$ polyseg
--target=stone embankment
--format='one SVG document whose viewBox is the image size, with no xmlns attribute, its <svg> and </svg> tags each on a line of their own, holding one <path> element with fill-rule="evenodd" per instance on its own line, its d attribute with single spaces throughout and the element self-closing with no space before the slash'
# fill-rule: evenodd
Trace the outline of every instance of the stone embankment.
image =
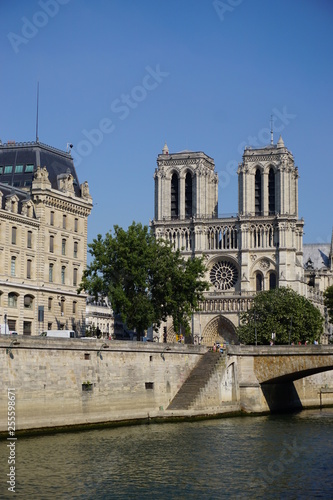
<svg viewBox="0 0 333 500">
<path fill-rule="evenodd" d="M 319 406 L 320 396 L 322 405 L 333 404 L 333 395 L 328 391 L 333 385 L 332 370 L 327 358 L 333 355 L 333 349 L 321 353 L 321 345 L 314 355 L 322 355 L 321 363 L 325 365 L 323 373 L 311 375 L 311 370 L 316 369 L 314 357 L 311 362 L 306 350 L 302 350 L 305 359 L 294 361 L 301 351 L 297 351 L 295 355 L 289 350 L 231 346 L 223 355 L 211 352 L 205 346 L 73 339 L 63 339 L 1 335 L 0 342 L 1 384 L 0 432 L 4 435 L 8 430 L 7 411 L 8 389 L 15 393 L 15 425 L 17 431 L 36 431 L 97 425 L 161 421 L 168 419 L 204 418 L 224 415 L 237 414 L 241 411 L 258 413 L 286 407 Z M 278 367 L 291 365 L 299 368 L 301 362 L 308 371 L 307 376 L 299 380 L 294 379 L 285 371 L 282 375 L 290 379 L 278 382 Z M 276 379 L 272 384 L 267 383 L 267 374 L 271 371 Z M 289 400 L 281 398 L 287 391 Z M 319 390 L 324 387 L 328 390 L 324 393 Z"/>
</svg>

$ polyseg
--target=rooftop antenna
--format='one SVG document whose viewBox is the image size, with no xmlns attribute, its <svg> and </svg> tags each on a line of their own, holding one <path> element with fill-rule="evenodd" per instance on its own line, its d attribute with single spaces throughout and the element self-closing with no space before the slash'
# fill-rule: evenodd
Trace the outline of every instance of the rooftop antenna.
<svg viewBox="0 0 333 500">
<path fill-rule="evenodd" d="M 273 115 L 271 115 L 271 132 L 270 130 L 271 138 L 271 142 L 270 142 L 272 146 L 274 144 L 273 139 Z"/>
<path fill-rule="evenodd" d="M 39 105 L 39 80 L 37 83 L 37 105 L 36 122 L 36 140 L 37 144 L 39 142 L 38 131 L 38 123 Z"/>
</svg>

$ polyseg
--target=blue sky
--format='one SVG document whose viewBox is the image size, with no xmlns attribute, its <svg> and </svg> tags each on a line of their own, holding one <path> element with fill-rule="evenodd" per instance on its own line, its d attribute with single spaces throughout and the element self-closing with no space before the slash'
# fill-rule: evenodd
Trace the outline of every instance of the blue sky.
<svg viewBox="0 0 333 500">
<path fill-rule="evenodd" d="M 116 224 L 126 228 L 133 220 L 147 224 L 154 216 L 154 190 L 153 177 L 157 157 L 166 141 L 171 152 L 184 150 L 203 151 L 214 159 L 219 178 L 219 213 L 224 214 L 237 212 L 237 165 L 241 158 L 244 145 L 263 146 L 269 143 L 270 115 L 275 116 L 275 143 L 281 133 L 286 146 L 292 151 L 299 169 L 299 215 L 305 219 L 305 243 L 330 242 L 333 222 L 332 212 L 333 168 L 330 150 L 333 128 L 332 96 L 333 4 L 330 0 L 52 0 L 0 0 L 1 64 L 1 105 L 0 140 L 30 141 L 35 139 L 36 95 L 37 80 L 40 86 L 39 115 L 39 141 L 64 150 L 71 142 L 80 183 L 87 179 L 94 202 L 94 207 L 88 223 L 89 242 L 99 233 L 104 234 Z"/>
</svg>

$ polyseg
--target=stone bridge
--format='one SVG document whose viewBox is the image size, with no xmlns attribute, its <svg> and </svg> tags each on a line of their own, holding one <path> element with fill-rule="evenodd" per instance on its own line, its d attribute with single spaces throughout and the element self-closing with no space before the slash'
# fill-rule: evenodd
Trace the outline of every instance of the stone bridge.
<svg viewBox="0 0 333 500">
<path fill-rule="evenodd" d="M 268 411 L 302 407 L 301 401 L 302 379 L 317 374 L 333 370 L 333 345 L 304 345 L 300 346 L 229 346 L 227 350 L 227 367 L 234 367 L 235 380 L 234 382 L 238 390 L 238 395 L 242 408 L 246 411 Z M 318 402 L 318 388 L 313 396 L 314 404 Z"/>
</svg>

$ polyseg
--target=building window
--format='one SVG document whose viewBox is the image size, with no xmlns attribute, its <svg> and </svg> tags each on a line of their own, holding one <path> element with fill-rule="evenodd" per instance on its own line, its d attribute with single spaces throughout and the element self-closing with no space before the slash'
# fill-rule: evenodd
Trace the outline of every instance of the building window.
<svg viewBox="0 0 333 500">
<path fill-rule="evenodd" d="M 62 296 L 61 301 L 61 315 L 64 315 L 65 309 L 65 300 Z"/>
<path fill-rule="evenodd" d="M 65 266 L 62 266 L 61 271 L 61 284 L 65 285 L 63 284 L 65 284 L 65 280 L 66 268 Z"/>
<path fill-rule="evenodd" d="M 24 321 L 23 324 L 23 335 L 31 335 L 32 331 L 32 322 L 28 321 Z"/>
<path fill-rule="evenodd" d="M 174 218 L 178 218 L 179 214 L 178 195 L 179 190 L 178 189 L 178 178 L 175 172 L 172 176 L 171 181 L 171 217 Z"/>
<path fill-rule="evenodd" d="M 0 166 L 0 175 L 4 173 L 3 172 L 4 167 L 2 166 Z"/>
<path fill-rule="evenodd" d="M 273 272 L 271 272 L 269 276 L 269 287 L 272 291 L 272 289 L 276 289 L 277 285 L 276 274 Z"/>
<path fill-rule="evenodd" d="M 13 292 L 12 292 L 8 294 L 8 306 L 11 307 L 16 308 L 17 306 L 17 301 L 18 295 Z"/>
<path fill-rule="evenodd" d="M 23 173 L 23 165 L 16 165 L 15 169 L 15 173 Z"/>
<path fill-rule="evenodd" d="M 263 281 L 262 274 L 258 272 L 256 275 L 256 290 L 257 292 L 262 291 L 263 287 Z"/>
<path fill-rule="evenodd" d="M 54 251 L 54 236 L 51 235 L 50 238 L 49 245 L 49 249 L 50 253 L 53 253 Z"/>
<path fill-rule="evenodd" d="M 77 232 L 78 232 L 78 220 L 76 217 L 74 220 L 74 231 Z"/>
<path fill-rule="evenodd" d="M 14 168 L 10 165 L 7 165 L 6 167 L 5 165 L 4 174 L 8 174 L 12 173 L 12 168 Z"/>
<path fill-rule="evenodd" d="M 73 254 L 74 258 L 77 258 L 78 254 L 78 242 L 74 242 L 74 249 Z"/>
<path fill-rule="evenodd" d="M 189 171 L 186 175 L 185 180 L 185 216 L 186 218 L 190 218 L 193 214 L 192 209 L 192 177 Z"/>
<path fill-rule="evenodd" d="M 52 262 L 50 265 L 49 263 L 49 282 L 52 283 L 53 281 L 53 270 L 54 266 Z"/>
<path fill-rule="evenodd" d="M 66 215 L 63 215 L 63 229 L 66 229 Z"/>
<path fill-rule="evenodd" d="M 25 169 L 25 173 L 29 173 L 34 171 L 34 165 L 32 164 L 27 164 Z"/>
<path fill-rule="evenodd" d="M 52 311 L 52 305 L 53 301 L 52 297 L 49 297 L 48 300 L 48 311 Z"/>
<path fill-rule="evenodd" d="M 48 322 L 48 330 L 52 330 L 52 322 Z"/>
<path fill-rule="evenodd" d="M 24 298 L 24 308 L 28 309 L 32 309 L 33 305 L 33 297 L 30 295 L 25 295 Z"/>
<path fill-rule="evenodd" d="M 79 269 L 75 268 L 73 270 L 73 286 L 77 286 L 78 270 Z"/>
<path fill-rule="evenodd" d="M 12 227 L 12 244 L 15 245 L 16 245 L 17 232 L 17 228 L 16 227 Z"/>
<path fill-rule="evenodd" d="M 261 173 L 259 169 L 257 169 L 255 175 L 255 215 L 262 215 L 262 199 L 261 180 Z"/>
<path fill-rule="evenodd" d="M 50 214 L 50 225 L 53 226 L 54 226 L 54 211 L 51 211 Z"/>
<path fill-rule="evenodd" d="M 66 239 L 62 239 L 62 255 L 66 255 Z"/>
<path fill-rule="evenodd" d="M 27 248 L 32 248 L 32 231 L 28 231 L 27 234 Z"/>
<path fill-rule="evenodd" d="M 29 258 L 27 261 L 27 279 L 31 279 L 31 272 L 32 266 L 32 262 Z"/>
<path fill-rule="evenodd" d="M 275 176 L 273 168 L 270 168 L 269 173 L 268 183 L 269 203 L 269 213 L 270 215 L 274 215 L 276 210 L 275 203 Z"/>
<path fill-rule="evenodd" d="M 16 276 L 16 258 L 17 257 L 13 256 L 11 258 L 11 276 Z"/>
<path fill-rule="evenodd" d="M 77 304 L 77 302 L 75 301 L 73 301 L 73 305 L 72 312 L 74 314 L 76 314 Z"/>
</svg>

